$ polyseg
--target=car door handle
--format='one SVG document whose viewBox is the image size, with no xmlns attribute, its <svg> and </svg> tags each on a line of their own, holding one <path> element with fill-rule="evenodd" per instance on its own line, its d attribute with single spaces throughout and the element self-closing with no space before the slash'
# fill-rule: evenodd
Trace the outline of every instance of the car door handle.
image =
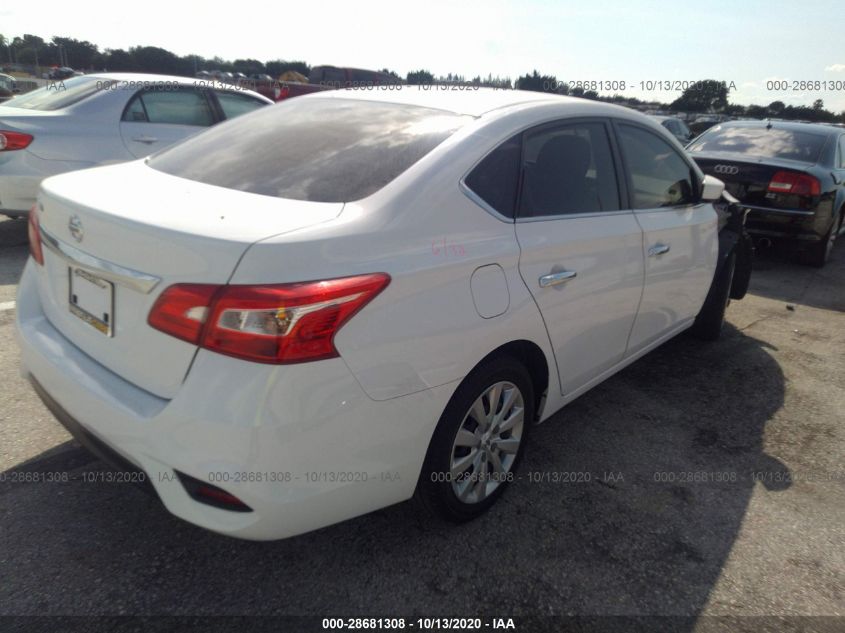
<svg viewBox="0 0 845 633">
<path fill-rule="evenodd" d="M 139 142 L 147 144 L 151 144 L 157 142 L 158 140 L 157 138 L 148 136 L 143 136 L 139 137 L 133 138 L 133 141 Z"/>
<path fill-rule="evenodd" d="M 666 253 L 670 251 L 670 246 L 663 244 L 657 244 L 649 248 L 648 253 L 650 257 L 658 256 Z"/>
<path fill-rule="evenodd" d="M 574 271 L 560 271 L 562 272 L 553 273 L 542 276 L 539 279 L 539 284 L 541 288 L 549 287 L 565 283 L 576 277 L 577 273 Z"/>
</svg>

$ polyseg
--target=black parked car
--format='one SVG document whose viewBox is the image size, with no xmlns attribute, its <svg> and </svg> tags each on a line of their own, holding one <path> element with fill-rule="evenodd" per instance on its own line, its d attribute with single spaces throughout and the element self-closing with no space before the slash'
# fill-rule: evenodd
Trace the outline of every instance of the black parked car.
<svg viewBox="0 0 845 633">
<path fill-rule="evenodd" d="M 828 261 L 836 237 L 842 231 L 845 212 L 845 130 L 829 125 L 775 121 L 739 121 L 719 124 L 707 131 L 690 144 L 687 150 L 704 172 L 725 181 L 727 190 L 750 210 L 747 220 L 747 230 L 756 237 L 767 239 L 788 238 L 797 241 L 809 264 L 821 267 Z"/>
<path fill-rule="evenodd" d="M 659 116 L 655 115 L 654 118 L 664 127 L 683 145 L 687 145 L 695 136 L 691 131 L 684 121 L 676 117 L 664 116 Z"/>
</svg>

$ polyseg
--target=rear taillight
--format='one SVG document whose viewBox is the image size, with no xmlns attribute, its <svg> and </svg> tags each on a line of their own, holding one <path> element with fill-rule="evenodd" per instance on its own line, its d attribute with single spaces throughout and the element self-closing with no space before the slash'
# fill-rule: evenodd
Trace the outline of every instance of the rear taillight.
<svg viewBox="0 0 845 633">
<path fill-rule="evenodd" d="M 0 151 L 10 151 L 24 149 L 31 143 L 34 137 L 31 135 L 23 133 L 3 130 L 0 130 Z"/>
<path fill-rule="evenodd" d="M 339 355 L 333 343 L 335 334 L 352 316 L 387 286 L 391 278 L 383 272 L 337 279 L 279 285 L 226 285 L 178 284 L 165 289 L 151 310 L 148 321 L 151 326 L 176 337 L 220 353 L 258 362 L 281 364 L 304 362 L 334 357 Z"/>
<path fill-rule="evenodd" d="M 28 216 L 28 231 L 29 251 L 34 260 L 40 265 L 44 265 L 43 251 L 40 233 L 40 228 L 37 205 L 34 205 L 30 210 Z"/>
<path fill-rule="evenodd" d="M 208 309 L 214 295 L 219 287 L 214 285 L 200 284 L 177 284 L 166 289 L 158 298 L 150 312 L 148 322 L 151 326 L 173 336 L 194 344 L 199 344 Z"/>
<path fill-rule="evenodd" d="M 820 195 L 821 187 L 820 181 L 816 178 L 805 173 L 781 170 L 777 172 L 772 178 L 768 186 L 768 191 L 774 193 L 811 196 Z"/>
</svg>

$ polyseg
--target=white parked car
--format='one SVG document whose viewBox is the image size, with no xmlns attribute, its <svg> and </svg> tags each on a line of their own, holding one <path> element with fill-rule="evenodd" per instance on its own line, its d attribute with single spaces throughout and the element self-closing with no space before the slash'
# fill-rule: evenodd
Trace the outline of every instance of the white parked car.
<svg viewBox="0 0 845 633">
<path fill-rule="evenodd" d="M 0 213 L 12 216 L 24 216 L 33 205 L 41 181 L 48 176 L 89 167 L 141 158 L 219 122 L 273 103 L 259 94 L 227 85 L 199 82 L 195 79 L 160 75 L 107 73 L 75 77 L 61 81 L 49 81 L 45 87 L 18 96 L 0 104 Z"/>
<path fill-rule="evenodd" d="M 706 339 L 718 336 L 729 295 L 739 299 L 746 284 L 742 213 L 720 199 L 723 183 L 701 172 L 664 128 L 635 111 L 591 101 L 523 91 L 444 92 L 404 86 L 401 91 L 332 91 L 295 99 L 215 127 L 147 159 L 46 179 L 30 219 L 31 253 L 18 289 L 17 325 L 24 367 L 44 401 L 83 444 L 150 483 L 169 511 L 209 530 L 250 539 L 275 539 L 302 533 L 417 496 L 453 520 L 467 520 L 486 510 L 513 479 L 530 427 L 671 337 L 691 327 Z"/>
</svg>

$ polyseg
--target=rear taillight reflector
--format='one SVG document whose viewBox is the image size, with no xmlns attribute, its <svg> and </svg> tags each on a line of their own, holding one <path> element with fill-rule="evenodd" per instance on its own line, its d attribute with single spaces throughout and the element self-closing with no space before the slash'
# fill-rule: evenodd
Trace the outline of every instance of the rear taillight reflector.
<svg viewBox="0 0 845 633">
<path fill-rule="evenodd" d="M 166 289 L 153 306 L 148 321 L 151 326 L 179 338 L 219 353 L 257 362 L 280 364 L 304 362 L 336 357 L 338 353 L 334 345 L 334 336 L 351 317 L 386 287 L 390 280 L 389 275 L 378 273 L 344 278 L 290 284 L 217 286 L 197 284 L 177 284 Z"/>
<path fill-rule="evenodd" d="M 34 205 L 30 210 L 28 216 L 28 231 L 29 251 L 34 260 L 40 265 L 44 264 L 43 250 L 40 233 L 40 226 L 37 207 L 39 205 Z"/>
<path fill-rule="evenodd" d="M 2 130 L 0 130 L 0 151 L 12 151 L 26 148 L 32 141 L 34 137 L 28 134 L 17 132 Z"/>
<path fill-rule="evenodd" d="M 768 191 L 774 193 L 815 196 L 820 194 L 821 187 L 820 182 L 817 178 L 805 173 L 781 170 L 774 174 L 768 186 Z"/>
</svg>

